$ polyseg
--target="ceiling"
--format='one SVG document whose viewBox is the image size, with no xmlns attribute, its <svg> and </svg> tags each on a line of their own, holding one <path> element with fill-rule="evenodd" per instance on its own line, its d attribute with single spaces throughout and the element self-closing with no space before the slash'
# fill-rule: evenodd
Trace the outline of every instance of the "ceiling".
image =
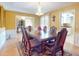
<svg viewBox="0 0 79 59">
<path fill-rule="evenodd" d="M 37 11 L 38 2 L 0 2 L 1 6 L 2 4 L 3 6 L 6 10 L 17 11 L 31 14 L 35 14 Z M 50 12 L 48 11 L 53 11 L 59 8 L 69 5 L 75 3 L 73 2 L 40 2 L 40 3 L 42 7 L 42 12 L 45 13 Z"/>
</svg>

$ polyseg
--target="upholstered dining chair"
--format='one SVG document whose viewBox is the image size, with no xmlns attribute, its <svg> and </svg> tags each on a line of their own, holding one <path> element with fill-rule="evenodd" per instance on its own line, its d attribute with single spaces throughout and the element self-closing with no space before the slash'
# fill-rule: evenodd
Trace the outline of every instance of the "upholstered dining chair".
<svg viewBox="0 0 79 59">
<path fill-rule="evenodd" d="M 58 44 L 61 49 L 60 49 L 62 53 L 62 57 L 64 55 L 64 51 L 63 47 L 64 49 L 64 44 L 66 39 L 67 33 L 68 32 L 66 28 L 63 28 L 61 32 L 62 33 L 59 41 L 59 44 Z"/>
<path fill-rule="evenodd" d="M 22 41 L 25 49 L 26 55 L 30 56 L 34 54 L 32 53 L 35 52 L 38 54 L 42 53 L 41 47 L 41 43 L 39 44 L 32 44 L 32 43 L 29 36 L 28 35 L 26 30 L 22 27 L 22 31 L 23 37 Z"/>
<path fill-rule="evenodd" d="M 60 37 L 58 41 L 56 41 L 56 43 L 52 50 L 52 55 L 56 55 L 57 52 L 61 51 L 61 54 L 63 57 L 64 53 L 64 49 L 63 51 L 65 41 L 66 39 L 67 33 L 67 29 L 65 28 L 63 28 L 60 33 Z"/>
<path fill-rule="evenodd" d="M 27 39 L 26 41 L 27 38 L 25 33 L 25 29 L 22 27 L 21 26 L 22 36 L 22 44 L 24 48 L 24 53 L 27 52 L 27 46 L 26 48 L 27 44 Z"/>
<path fill-rule="evenodd" d="M 46 51 L 51 52 L 47 55 L 51 55 L 55 56 L 57 52 L 61 51 L 61 55 L 65 54 L 64 53 L 64 50 L 63 49 L 65 41 L 67 34 L 67 30 L 68 29 L 64 28 L 59 32 L 58 33 L 58 34 L 56 38 L 56 42 L 55 40 L 54 44 L 50 45 L 50 42 L 49 45 L 45 45 Z"/>
</svg>

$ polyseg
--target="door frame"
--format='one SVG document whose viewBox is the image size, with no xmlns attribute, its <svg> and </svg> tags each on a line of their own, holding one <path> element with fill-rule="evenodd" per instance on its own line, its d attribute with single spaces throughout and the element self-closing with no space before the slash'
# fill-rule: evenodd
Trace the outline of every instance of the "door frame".
<svg viewBox="0 0 79 59">
<path fill-rule="evenodd" d="M 61 30 L 61 14 L 64 13 L 69 12 L 73 12 L 74 17 L 73 18 L 73 28 L 72 26 L 73 30 L 73 42 L 69 41 L 70 42 L 66 41 L 66 42 L 72 44 L 76 43 L 75 42 L 75 9 L 73 9 L 69 10 L 63 11 L 59 13 L 59 27 Z"/>
</svg>

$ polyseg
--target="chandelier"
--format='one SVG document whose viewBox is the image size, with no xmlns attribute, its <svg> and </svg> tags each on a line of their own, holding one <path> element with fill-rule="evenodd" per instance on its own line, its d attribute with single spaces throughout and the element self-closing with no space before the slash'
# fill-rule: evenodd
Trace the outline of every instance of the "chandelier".
<svg viewBox="0 0 79 59">
<path fill-rule="evenodd" d="M 43 15 L 42 11 L 42 7 L 39 1 L 37 8 L 37 13 L 35 14 L 39 16 Z"/>
</svg>

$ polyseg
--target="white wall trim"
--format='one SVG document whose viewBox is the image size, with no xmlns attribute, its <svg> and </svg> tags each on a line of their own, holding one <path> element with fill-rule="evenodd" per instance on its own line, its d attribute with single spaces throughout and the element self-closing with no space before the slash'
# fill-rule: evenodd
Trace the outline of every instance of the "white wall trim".
<svg viewBox="0 0 79 59">
<path fill-rule="evenodd" d="M 16 38 L 16 30 L 14 29 L 9 29 L 7 30 L 6 31 L 6 39 L 12 39 Z"/>
<path fill-rule="evenodd" d="M 6 41 L 5 29 L 6 28 L 0 28 L 0 51 L 4 45 Z"/>
<path fill-rule="evenodd" d="M 79 33 L 76 33 L 75 36 L 74 44 L 79 47 Z"/>
</svg>

